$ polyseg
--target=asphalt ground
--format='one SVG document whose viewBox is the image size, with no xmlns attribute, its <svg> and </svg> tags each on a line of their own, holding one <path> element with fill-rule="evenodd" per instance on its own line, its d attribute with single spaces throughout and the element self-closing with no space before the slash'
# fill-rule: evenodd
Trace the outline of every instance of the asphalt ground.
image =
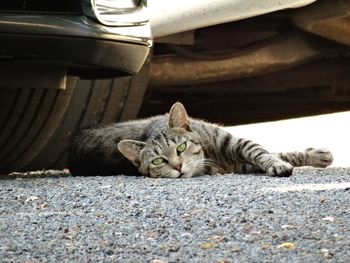
<svg viewBox="0 0 350 263">
<path fill-rule="evenodd" d="M 0 179 L 0 262 L 155 262 L 345 262 L 350 262 L 350 168 L 332 168 L 324 169 L 298 168 L 290 178 L 269 177 L 262 175 L 239 175 L 209 176 L 187 179 L 153 179 L 142 177 L 113 176 L 105 177 L 72 177 L 65 171 L 51 171 L 16 174 Z"/>
</svg>

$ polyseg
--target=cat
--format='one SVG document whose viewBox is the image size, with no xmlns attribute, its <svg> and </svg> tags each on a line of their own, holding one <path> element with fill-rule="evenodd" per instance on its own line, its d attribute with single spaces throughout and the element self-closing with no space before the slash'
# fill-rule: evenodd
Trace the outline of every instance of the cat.
<svg viewBox="0 0 350 263">
<path fill-rule="evenodd" d="M 172 178 L 187 178 L 202 175 L 209 175 L 239 173 L 265 173 L 271 176 L 291 176 L 294 167 L 303 166 L 325 167 L 331 164 L 333 160 L 331 152 L 325 149 L 317 149 L 309 148 L 302 152 L 270 153 L 259 145 L 249 140 L 235 137 L 217 125 L 199 119 L 189 118 L 183 105 L 177 101 L 172 107 L 169 114 L 161 115 L 144 119 L 88 128 L 80 132 L 74 139 L 69 148 L 68 155 L 68 167 L 73 175 L 110 175 L 121 174 L 134 175 L 139 174 L 155 178 L 161 177 Z"/>
</svg>

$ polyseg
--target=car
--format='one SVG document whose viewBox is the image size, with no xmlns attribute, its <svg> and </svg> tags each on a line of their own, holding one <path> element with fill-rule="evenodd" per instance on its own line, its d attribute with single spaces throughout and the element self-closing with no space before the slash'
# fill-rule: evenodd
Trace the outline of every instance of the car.
<svg viewBox="0 0 350 263">
<path fill-rule="evenodd" d="M 349 68 L 350 24 L 349 19 L 350 1 L 334 0 L 271 0 L 267 1 L 247 0 L 198 1 L 190 0 L 184 2 L 148 0 L 152 11 L 151 24 L 154 37 L 154 46 L 149 77 L 149 83 L 139 116 L 143 117 L 166 112 L 176 100 L 180 100 L 192 116 L 229 125 L 243 124 L 283 119 L 342 111 L 350 109 Z"/>
<path fill-rule="evenodd" d="M 0 3 L 0 120 L 0 172 L 4 172 L 65 166 L 66 147 L 72 135 L 83 126 L 122 120 L 136 117 L 147 85 L 143 80 L 148 73 L 148 57 L 152 42 L 149 20 L 145 1 L 131 0 L 61 0 L 57 1 L 35 0 L 7 0 Z"/>
<path fill-rule="evenodd" d="M 19 1 L 8 1 L 0 5 L 0 55 L 2 67 L 0 130 L 0 160 L 2 172 L 66 167 L 66 149 L 69 141 L 80 128 L 99 123 L 116 122 L 166 113 L 174 102 L 182 101 L 191 116 L 229 125 L 268 121 L 342 111 L 350 109 L 349 65 L 350 28 L 349 24 L 350 2 L 342 0 L 221 0 L 156 1 L 108 0 L 60 1 L 58 5 L 45 1 L 23 0 Z M 124 10 L 117 15 L 104 7 L 124 5 Z M 39 4 L 33 10 L 25 9 L 35 2 Z M 46 9 L 51 6 L 60 10 L 52 12 Z M 15 7 L 5 7 L 9 2 L 13 2 Z M 119 45 L 106 47 L 112 42 Z M 122 48 L 119 44 L 125 44 L 127 48 Z"/>
</svg>

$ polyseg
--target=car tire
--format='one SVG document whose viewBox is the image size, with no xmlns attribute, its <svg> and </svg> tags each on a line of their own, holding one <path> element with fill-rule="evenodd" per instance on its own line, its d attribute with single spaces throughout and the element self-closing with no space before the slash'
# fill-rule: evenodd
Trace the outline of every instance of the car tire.
<svg viewBox="0 0 350 263">
<path fill-rule="evenodd" d="M 94 80 L 82 80 L 78 78 L 68 78 L 66 89 L 20 88 L 0 88 L 0 173 L 5 174 L 9 172 L 48 169 L 61 169 L 66 167 L 66 154 L 68 144 L 74 134 L 81 128 L 100 123 L 106 123 L 122 121 L 136 118 L 143 99 L 144 93 L 147 86 L 149 63 L 148 61 L 137 75 L 121 77 L 112 79 Z"/>
</svg>

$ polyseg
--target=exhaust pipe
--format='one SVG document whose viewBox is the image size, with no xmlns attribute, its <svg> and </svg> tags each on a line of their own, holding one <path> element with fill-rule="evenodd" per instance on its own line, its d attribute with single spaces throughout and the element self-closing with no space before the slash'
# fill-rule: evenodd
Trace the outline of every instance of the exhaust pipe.
<svg viewBox="0 0 350 263">
<path fill-rule="evenodd" d="M 250 52 L 244 52 L 240 55 L 220 60 L 198 60 L 175 55 L 154 57 L 150 66 L 149 85 L 155 86 L 188 85 L 230 80 L 254 76 L 261 74 L 275 72 L 284 69 L 290 68 L 305 63 L 323 56 L 324 55 L 308 44 L 308 39 L 301 36 L 292 36 Z"/>
</svg>

